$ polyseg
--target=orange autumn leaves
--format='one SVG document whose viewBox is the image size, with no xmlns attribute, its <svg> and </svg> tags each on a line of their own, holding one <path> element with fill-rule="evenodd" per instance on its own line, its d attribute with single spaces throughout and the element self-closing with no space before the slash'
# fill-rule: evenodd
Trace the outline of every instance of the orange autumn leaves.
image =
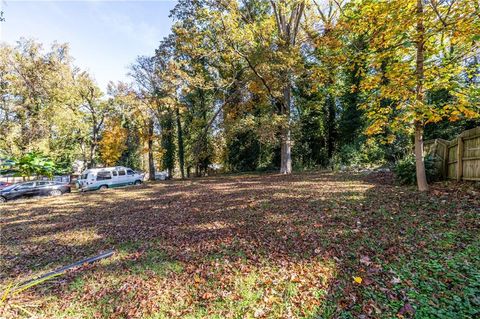
<svg viewBox="0 0 480 319">
<path fill-rule="evenodd" d="M 128 132 L 122 125 L 121 121 L 117 118 L 107 120 L 105 131 L 100 142 L 100 152 L 102 160 L 106 166 L 113 166 L 116 164 L 127 147 L 126 142 Z"/>
<path fill-rule="evenodd" d="M 363 53 L 369 68 L 363 71 L 364 77 L 359 88 L 367 97 L 363 105 L 367 117 L 371 122 L 365 133 L 372 135 L 383 133 L 387 127 L 392 131 L 411 131 L 413 122 L 434 123 L 443 120 L 455 121 L 466 118 L 478 118 L 480 114 L 478 102 L 478 94 L 472 84 L 478 71 L 474 66 L 473 57 L 478 50 L 478 40 L 475 40 L 480 26 L 474 1 L 432 1 L 425 5 L 421 16 L 417 16 L 416 1 L 392 1 L 388 2 L 364 0 L 357 14 L 353 16 L 348 26 L 354 34 L 365 39 L 369 49 Z M 424 38 L 421 49 L 424 56 L 422 60 L 421 75 L 417 71 L 418 67 L 416 57 L 419 49 L 417 44 L 418 38 Z M 449 96 L 437 103 L 432 97 L 439 92 L 449 92 Z M 424 27 L 421 33 L 417 28 L 417 20 L 421 17 Z M 431 98 L 417 98 L 418 89 Z"/>
</svg>

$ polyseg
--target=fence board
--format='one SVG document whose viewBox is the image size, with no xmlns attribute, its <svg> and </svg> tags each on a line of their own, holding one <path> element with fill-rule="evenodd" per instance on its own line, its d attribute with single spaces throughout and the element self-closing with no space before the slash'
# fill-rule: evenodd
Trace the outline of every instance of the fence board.
<svg viewBox="0 0 480 319">
<path fill-rule="evenodd" d="M 440 163 L 435 165 L 439 174 L 445 178 L 452 179 L 457 179 L 457 175 L 461 174 L 459 180 L 480 180 L 480 127 L 476 127 L 476 128 L 462 132 L 456 139 L 449 141 L 438 139 L 425 142 L 425 154 L 434 155 L 438 158 Z M 460 162 L 462 166 L 458 168 L 459 158 L 459 154 L 461 155 Z M 460 144 L 461 149 L 458 149 Z"/>
</svg>

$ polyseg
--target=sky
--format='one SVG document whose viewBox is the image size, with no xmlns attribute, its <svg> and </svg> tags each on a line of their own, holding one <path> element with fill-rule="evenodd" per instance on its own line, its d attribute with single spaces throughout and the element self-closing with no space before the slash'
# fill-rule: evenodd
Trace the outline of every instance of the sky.
<svg viewBox="0 0 480 319">
<path fill-rule="evenodd" d="M 170 0 L 144 1 L 90 1 L 52 1 L 40 0 L 34 1 L 0 0 L 0 11 L 3 11 L 3 22 L 0 16 L 0 41 L 13 45 L 22 37 L 32 38 L 42 43 L 46 49 L 55 41 L 62 43 L 70 43 L 71 53 L 75 60 L 74 64 L 83 70 L 87 70 L 96 80 L 99 86 L 105 90 L 109 81 L 128 81 L 128 66 L 134 62 L 138 55 L 153 55 L 161 39 L 170 33 L 172 21 L 169 17 L 169 11 L 175 6 L 175 1 Z"/>
</svg>

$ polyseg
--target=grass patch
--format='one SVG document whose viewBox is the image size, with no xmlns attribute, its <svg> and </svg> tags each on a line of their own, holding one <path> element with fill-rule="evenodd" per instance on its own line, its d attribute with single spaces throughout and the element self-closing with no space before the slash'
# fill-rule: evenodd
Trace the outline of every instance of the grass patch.
<svg viewBox="0 0 480 319">
<path fill-rule="evenodd" d="M 480 316 L 479 198 L 472 193 L 469 185 L 444 183 L 433 186 L 432 193 L 420 194 L 411 188 L 371 183 L 362 176 L 349 173 L 308 172 L 291 176 L 268 174 L 235 175 L 169 183 L 155 183 L 101 193 L 73 194 L 56 198 L 8 203 L 2 206 L 2 247 L 0 251 L 1 287 L 109 249 L 115 249 L 115 256 L 61 277 L 57 280 L 10 298 L 0 305 L 0 316 L 7 318 L 27 318 L 33 316 L 51 318 L 358 318 L 476 318 Z M 20 310 L 15 305 L 21 306 L 32 314 Z"/>
</svg>

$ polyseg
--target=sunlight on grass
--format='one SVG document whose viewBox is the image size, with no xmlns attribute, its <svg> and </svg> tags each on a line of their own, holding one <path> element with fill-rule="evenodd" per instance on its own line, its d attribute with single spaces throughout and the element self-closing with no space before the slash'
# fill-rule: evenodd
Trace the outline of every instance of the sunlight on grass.
<svg viewBox="0 0 480 319">
<path fill-rule="evenodd" d="M 467 314 L 475 314 L 478 270 L 477 246 L 473 245 L 478 213 L 460 196 L 445 204 L 426 196 L 413 193 L 408 189 L 364 183 L 354 176 L 318 173 L 285 178 L 276 174 L 250 178 L 240 176 L 160 184 L 155 183 L 141 188 L 128 188 L 88 194 L 73 194 L 64 197 L 4 206 L 1 256 L 2 290 L 10 283 L 24 280 L 109 249 L 114 249 L 114 255 L 95 264 L 83 267 L 23 293 L 8 301 L 7 305 L 14 303 L 44 318 L 261 318 L 355 318 L 364 313 L 395 318 L 406 297 L 413 307 L 425 315 L 442 313 L 440 309 L 447 306 Z M 18 308 L 1 306 L 6 318 L 27 318 L 32 316 Z M 433 305 L 427 305 L 433 288 L 437 292 Z M 361 285 L 352 281 L 352 275 L 363 278 Z"/>
<path fill-rule="evenodd" d="M 69 231 L 63 232 L 58 232 L 52 235 L 52 234 L 41 236 L 31 238 L 31 242 L 36 244 L 49 243 L 55 242 L 56 244 L 66 246 L 80 246 L 87 245 L 98 240 L 102 237 L 96 233 L 95 229 L 74 229 Z"/>
</svg>

